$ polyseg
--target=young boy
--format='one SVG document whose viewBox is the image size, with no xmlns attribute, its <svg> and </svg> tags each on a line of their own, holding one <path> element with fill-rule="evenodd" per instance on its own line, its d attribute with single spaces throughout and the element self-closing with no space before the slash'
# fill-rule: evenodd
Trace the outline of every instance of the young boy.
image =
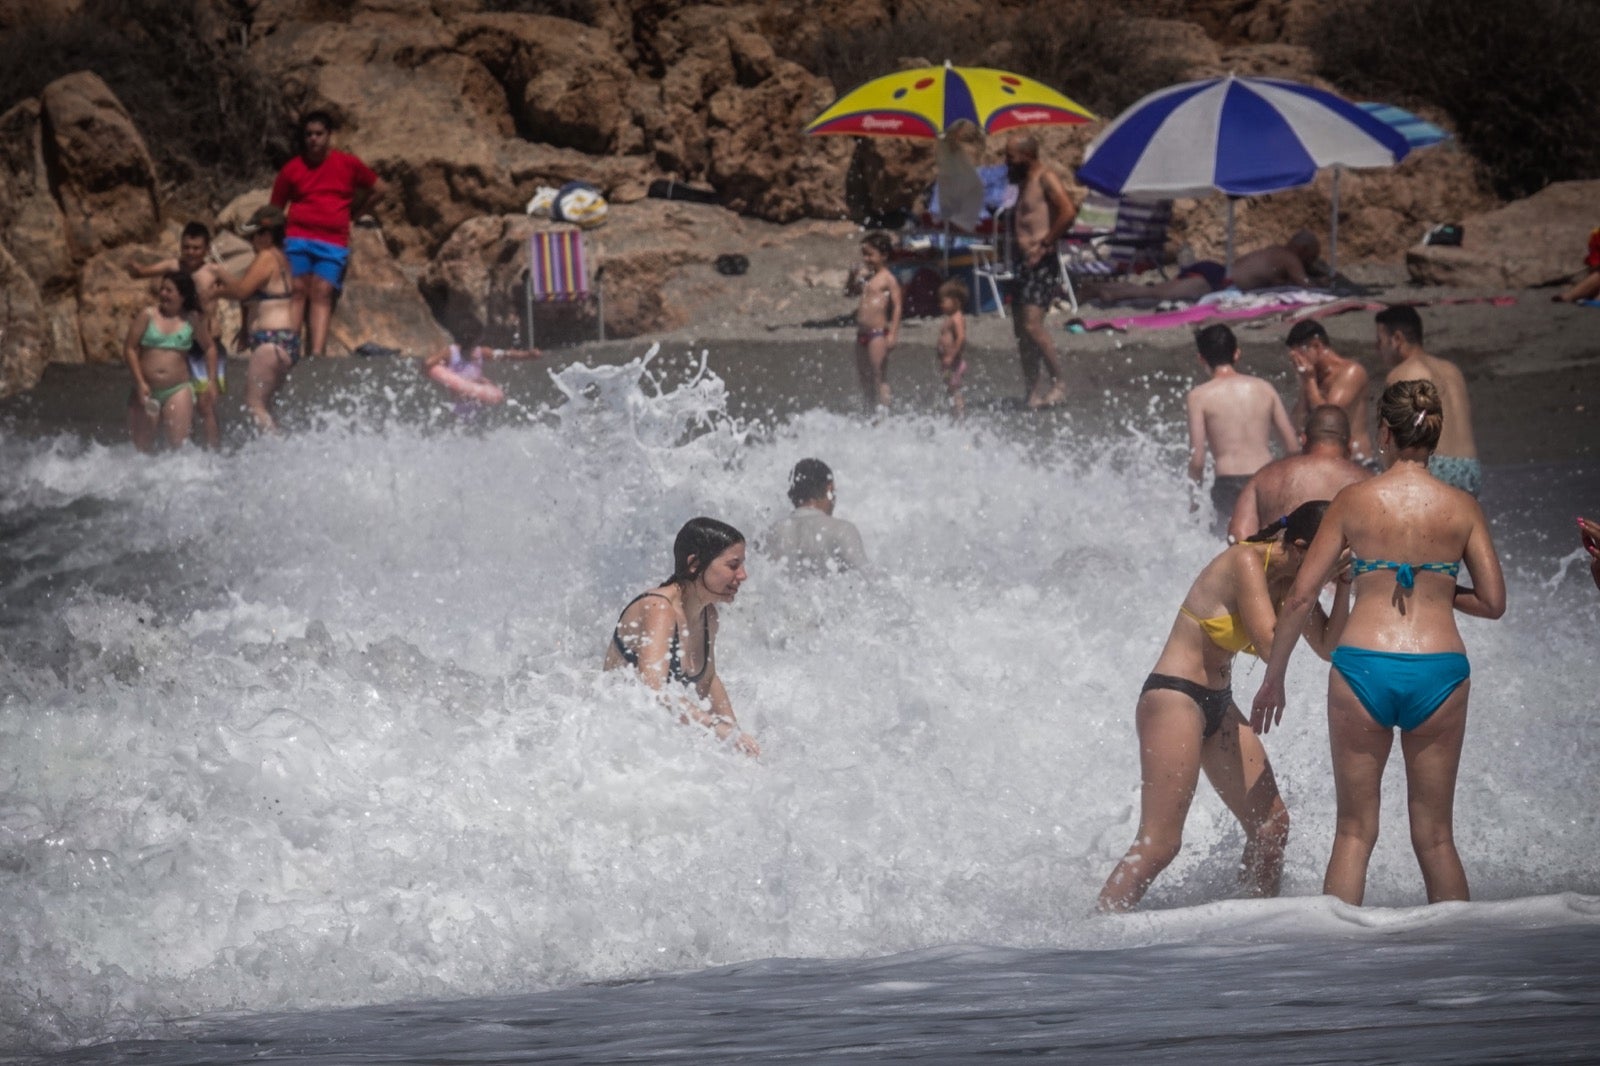
<svg viewBox="0 0 1600 1066">
<path fill-rule="evenodd" d="M 890 401 L 890 390 L 887 381 L 887 360 L 889 352 L 897 345 L 902 312 L 902 293 L 900 284 L 886 266 L 894 243 L 886 233 L 875 231 L 867 234 L 860 247 L 863 261 L 851 270 L 846 292 L 861 297 L 856 312 L 857 330 L 855 358 L 866 411 L 870 414 L 880 409 L 886 410 Z"/>
<path fill-rule="evenodd" d="M 191 220 L 181 231 L 178 255 L 149 264 L 130 264 L 127 269 L 129 276 L 135 278 L 159 278 L 172 271 L 188 274 L 194 282 L 201 309 L 217 348 L 218 386 L 225 389 L 225 360 L 227 354 L 220 338 L 215 314 L 221 282 L 220 266 L 211 260 L 211 234 L 206 224 Z M 198 345 L 189 352 L 189 362 L 205 445 L 214 449 L 220 445 L 221 434 L 217 408 L 217 396 L 210 390 L 204 355 Z"/>
<path fill-rule="evenodd" d="M 939 287 L 938 294 L 943 315 L 937 345 L 940 372 L 946 386 L 954 416 L 959 419 L 964 413 L 962 382 L 967 366 L 964 356 L 966 333 L 964 310 L 970 295 L 965 285 L 957 280 L 949 280 Z"/>
<path fill-rule="evenodd" d="M 1298 453 L 1297 438 L 1277 390 L 1264 380 L 1239 372 L 1235 366 L 1240 354 L 1235 335 L 1226 325 L 1216 324 L 1201 330 L 1196 336 L 1199 360 L 1209 369 L 1209 380 L 1191 390 L 1186 397 L 1190 442 L 1188 474 L 1197 487 L 1203 480 L 1208 447 L 1213 457 L 1215 474 L 1211 494 L 1215 515 L 1214 525 L 1220 535 L 1225 530 L 1239 496 L 1252 475 L 1273 459 L 1269 438 L 1275 431 L 1284 446 L 1285 455 Z"/>
</svg>

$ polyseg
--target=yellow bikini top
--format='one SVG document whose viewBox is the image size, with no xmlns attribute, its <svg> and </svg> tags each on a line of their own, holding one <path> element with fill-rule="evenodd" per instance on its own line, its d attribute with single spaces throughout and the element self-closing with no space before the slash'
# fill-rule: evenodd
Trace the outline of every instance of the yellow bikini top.
<svg viewBox="0 0 1600 1066">
<path fill-rule="evenodd" d="M 1239 615 L 1234 613 L 1207 618 L 1199 617 L 1185 607 L 1180 607 L 1180 613 L 1194 620 L 1213 643 L 1224 651 L 1235 654 L 1242 652 L 1251 655 L 1259 655 Z M 1264 572 L 1270 562 L 1271 546 L 1269 545 L 1264 557 Z"/>
</svg>

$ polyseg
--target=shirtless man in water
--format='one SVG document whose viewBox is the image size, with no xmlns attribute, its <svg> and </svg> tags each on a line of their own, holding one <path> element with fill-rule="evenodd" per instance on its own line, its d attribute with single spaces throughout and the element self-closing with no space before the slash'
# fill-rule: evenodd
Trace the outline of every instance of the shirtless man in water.
<svg viewBox="0 0 1600 1066">
<path fill-rule="evenodd" d="M 1045 314 L 1054 301 L 1060 284 L 1056 246 L 1075 216 L 1075 209 L 1059 177 L 1039 160 L 1037 141 L 1029 135 L 1011 136 L 1005 147 L 1007 178 L 1020 189 L 1012 215 L 1013 322 L 1027 393 L 1026 404 L 1033 408 L 1057 405 L 1066 397 L 1058 355 L 1045 322 Z M 1040 374 L 1042 363 L 1049 380 Z"/>
<path fill-rule="evenodd" d="M 1331 348 L 1326 330 L 1319 322 L 1307 320 L 1296 323 L 1290 330 L 1285 342 L 1299 379 L 1299 397 L 1291 410 L 1291 418 L 1295 424 L 1305 424 L 1310 412 L 1321 405 L 1330 404 L 1340 407 L 1347 416 L 1349 449 L 1354 462 L 1370 465 L 1374 473 L 1378 469 L 1367 424 L 1370 408 L 1368 397 L 1368 374 L 1361 364 L 1341 356 Z M 1308 498 L 1331 499 L 1332 493 Z"/>
<path fill-rule="evenodd" d="M 1302 504 L 1314 500 L 1331 500 L 1343 487 L 1368 479 L 1372 473 L 1351 460 L 1351 431 L 1349 419 L 1343 409 L 1330 403 L 1315 408 L 1306 419 L 1300 439 L 1302 452 L 1270 462 L 1248 480 L 1235 505 L 1228 531 L 1229 542 L 1239 542 L 1280 517 L 1289 514 Z"/>
<path fill-rule="evenodd" d="M 1444 411 L 1443 427 L 1436 448 L 1428 458 L 1428 471 L 1435 477 L 1476 497 L 1481 489 L 1482 473 L 1473 435 L 1470 403 L 1464 377 L 1458 367 L 1449 361 L 1429 354 L 1422 349 L 1422 324 L 1420 316 L 1414 307 L 1396 304 L 1375 315 L 1377 349 L 1391 366 L 1386 378 L 1386 386 L 1402 381 L 1425 380 L 1432 382 L 1438 392 Z"/>
<path fill-rule="evenodd" d="M 1186 400 L 1190 439 L 1189 476 L 1197 487 L 1203 481 L 1207 449 L 1214 459 L 1214 477 L 1211 495 L 1219 535 L 1232 517 L 1237 498 L 1252 475 L 1273 460 L 1269 438 L 1275 431 L 1288 455 L 1298 451 L 1296 438 L 1286 411 L 1275 389 L 1264 380 L 1236 370 L 1239 350 L 1235 336 L 1226 325 L 1216 324 L 1201 330 L 1196 336 L 1199 358 L 1209 368 L 1210 379 L 1187 393 Z"/>
<path fill-rule="evenodd" d="M 890 402 L 890 390 L 887 380 L 887 361 L 889 353 L 897 344 L 903 306 L 901 286 L 887 266 L 894 242 L 886 233 L 876 231 L 867 234 L 860 246 L 862 262 L 851 270 L 846 290 L 853 295 L 860 294 L 856 315 L 857 328 L 855 359 L 865 407 L 869 415 L 880 409 L 887 409 Z"/>
<path fill-rule="evenodd" d="M 1320 253 L 1320 245 L 1316 237 L 1307 231 L 1299 231 L 1286 244 L 1269 246 L 1240 256 L 1235 260 L 1231 277 L 1224 265 L 1212 260 L 1200 260 L 1182 269 L 1176 278 L 1155 284 L 1130 282 L 1108 283 L 1086 290 L 1087 297 L 1101 303 L 1112 303 L 1130 299 L 1186 300 L 1192 301 L 1230 286 L 1245 292 L 1283 286 L 1306 286 L 1309 282 L 1308 272 Z"/>
</svg>

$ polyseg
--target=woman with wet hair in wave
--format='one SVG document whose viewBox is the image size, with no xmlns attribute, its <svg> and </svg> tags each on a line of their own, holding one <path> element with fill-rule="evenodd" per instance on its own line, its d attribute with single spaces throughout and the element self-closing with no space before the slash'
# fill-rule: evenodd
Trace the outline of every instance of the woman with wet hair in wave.
<svg viewBox="0 0 1600 1066">
<path fill-rule="evenodd" d="M 755 738 L 741 730 L 726 691 L 716 671 L 715 642 L 718 629 L 717 604 L 732 603 L 745 578 L 746 538 L 735 527 L 712 518 L 698 517 L 685 524 L 674 539 L 674 571 L 662 584 L 635 597 L 621 612 L 603 660 L 606 671 L 630 667 L 652 688 L 666 696 L 681 713 L 680 721 L 701 723 L 748 755 L 759 756 L 760 748 Z"/>
</svg>

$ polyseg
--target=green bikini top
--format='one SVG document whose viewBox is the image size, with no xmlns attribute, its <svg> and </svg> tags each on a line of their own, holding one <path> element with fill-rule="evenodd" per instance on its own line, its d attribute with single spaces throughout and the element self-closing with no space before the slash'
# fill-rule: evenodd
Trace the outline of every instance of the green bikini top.
<svg viewBox="0 0 1600 1066">
<path fill-rule="evenodd" d="M 185 320 L 177 329 L 170 333 L 165 332 L 158 328 L 153 314 L 148 322 L 140 341 L 141 347 L 188 352 L 194 345 L 194 326 Z"/>
</svg>

